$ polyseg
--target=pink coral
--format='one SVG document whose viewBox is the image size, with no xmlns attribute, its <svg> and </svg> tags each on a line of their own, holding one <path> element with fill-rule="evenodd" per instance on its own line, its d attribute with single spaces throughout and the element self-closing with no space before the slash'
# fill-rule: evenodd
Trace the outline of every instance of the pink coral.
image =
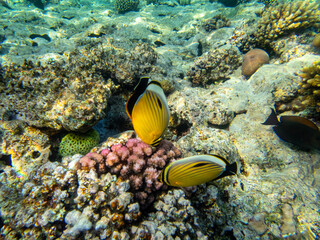
<svg viewBox="0 0 320 240">
<path fill-rule="evenodd" d="M 111 146 L 110 149 L 101 149 L 100 154 L 96 153 L 90 153 L 81 158 L 79 168 L 86 170 L 96 169 L 98 173 L 104 173 L 108 171 L 130 181 L 131 190 L 135 195 L 136 199 L 141 203 L 141 207 L 146 207 L 154 201 L 156 192 L 164 187 L 162 183 L 157 180 L 157 178 L 165 165 L 181 155 L 180 151 L 175 147 L 169 141 L 163 140 L 157 148 L 153 150 L 152 147 L 137 139 L 133 138 L 128 140 L 125 144 L 116 144 Z M 103 162 L 105 169 L 100 166 Z"/>
<path fill-rule="evenodd" d="M 105 165 L 104 159 L 102 155 L 95 152 L 90 152 L 80 159 L 80 164 L 82 168 L 83 169 L 88 170 L 98 168 L 99 173 L 100 172 L 104 172 L 106 168 Z"/>
</svg>

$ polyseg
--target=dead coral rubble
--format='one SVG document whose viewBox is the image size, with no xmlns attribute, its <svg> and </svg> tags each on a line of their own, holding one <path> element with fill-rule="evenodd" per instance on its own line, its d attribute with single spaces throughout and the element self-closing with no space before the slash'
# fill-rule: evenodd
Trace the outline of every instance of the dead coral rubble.
<svg viewBox="0 0 320 240">
<path fill-rule="evenodd" d="M 219 82 L 228 79 L 228 77 L 234 70 L 240 66 L 241 62 L 241 57 L 240 53 L 238 49 L 234 47 L 227 48 L 222 48 L 211 50 L 207 53 L 200 57 L 195 60 L 193 65 L 190 70 L 187 74 L 194 85 L 206 86 L 206 85 Z"/>
</svg>

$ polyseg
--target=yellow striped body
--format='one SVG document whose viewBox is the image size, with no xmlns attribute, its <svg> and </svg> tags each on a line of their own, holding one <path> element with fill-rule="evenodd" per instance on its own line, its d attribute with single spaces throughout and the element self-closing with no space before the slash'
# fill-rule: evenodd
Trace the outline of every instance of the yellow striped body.
<svg viewBox="0 0 320 240">
<path fill-rule="evenodd" d="M 131 103 L 132 106 L 131 109 L 127 102 L 127 112 L 132 121 L 133 128 L 141 140 L 146 143 L 152 145 L 156 146 L 162 139 L 163 132 L 165 131 L 169 123 L 170 114 L 168 104 L 164 93 L 159 83 L 152 81 L 143 89 L 137 89 L 140 91 L 138 96 L 132 96 L 136 97 L 134 104 Z M 131 100 L 129 98 L 128 102 Z"/>
<path fill-rule="evenodd" d="M 236 174 L 237 170 L 236 162 L 230 165 L 224 158 L 218 156 L 210 155 L 198 155 L 178 160 L 172 163 L 165 167 L 159 177 L 158 177 L 160 181 L 166 184 L 171 186 L 182 187 L 186 187 L 198 185 L 205 183 L 224 176 Z"/>
</svg>

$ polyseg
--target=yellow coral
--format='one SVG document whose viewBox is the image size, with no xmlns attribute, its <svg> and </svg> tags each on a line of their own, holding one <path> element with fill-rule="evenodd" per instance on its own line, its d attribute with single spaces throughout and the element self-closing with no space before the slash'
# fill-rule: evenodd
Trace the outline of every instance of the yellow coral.
<svg viewBox="0 0 320 240">
<path fill-rule="evenodd" d="M 320 61 L 315 61 L 311 66 L 303 68 L 301 73 L 300 75 L 302 78 L 301 87 L 298 92 L 303 96 L 299 97 L 302 98 L 302 104 L 309 107 L 315 108 L 317 112 L 320 112 Z"/>
<path fill-rule="evenodd" d="M 296 1 L 292 2 L 286 3 L 276 6 L 269 7 L 263 14 L 262 17 L 258 23 L 258 29 L 255 35 L 256 39 L 262 44 L 264 43 L 267 44 L 281 36 L 287 34 L 292 31 L 304 28 L 320 25 L 320 12 L 318 8 L 319 7 L 317 3 L 313 1 Z"/>
</svg>

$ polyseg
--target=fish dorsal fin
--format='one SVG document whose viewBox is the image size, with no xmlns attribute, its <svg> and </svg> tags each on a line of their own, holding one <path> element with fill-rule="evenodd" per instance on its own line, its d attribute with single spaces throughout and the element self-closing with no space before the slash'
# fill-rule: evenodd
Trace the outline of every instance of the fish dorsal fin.
<svg viewBox="0 0 320 240">
<path fill-rule="evenodd" d="M 126 104 L 126 109 L 127 113 L 130 118 L 132 117 L 132 112 L 135 105 L 135 104 L 139 98 L 145 91 L 148 86 L 150 79 L 151 78 L 146 77 L 142 77 L 139 82 L 137 86 L 135 88 L 133 93 L 129 98 Z"/>
<path fill-rule="evenodd" d="M 293 123 L 300 124 L 315 130 L 318 131 L 319 131 L 319 129 L 316 124 L 309 120 L 305 118 L 297 116 L 283 116 L 279 118 L 282 123 Z"/>
<path fill-rule="evenodd" d="M 272 107 L 271 109 L 271 113 L 267 119 L 264 123 L 261 124 L 266 125 L 278 125 L 279 123 L 279 121 L 276 114 L 274 109 Z"/>
<path fill-rule="evenodd" d="M 221 160 L 227 165 L 229 165 L 230 164 L 228 160 L 221 156 L 213 154 L 209 154 L 207 155 L 213 156 Z"/>
</svg>

